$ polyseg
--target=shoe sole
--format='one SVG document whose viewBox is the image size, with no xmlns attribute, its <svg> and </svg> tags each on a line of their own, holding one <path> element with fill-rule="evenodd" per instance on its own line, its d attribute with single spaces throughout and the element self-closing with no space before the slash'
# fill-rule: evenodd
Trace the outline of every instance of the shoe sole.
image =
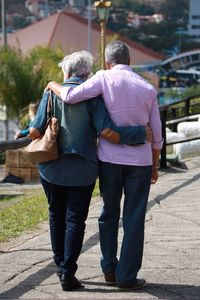
<svg viewBox="0 0 200 300">
<path fill-rule="evenodd" d="M 105 281 L 106 285 L 112 286 L 116 286 L 117 284 L 117 282 L 109 282 Z"/>
<path fill-rule="evenodd" d="M 75 287 L 68 287 L 64 285 L 62 285 L 62 290 L 65 291 L 73 291 L 83 289 L 86 287 L 83 285 Z"/>
<path fill-rule="evenodd" d="M 137 286 L 133 287 L 135 286 L 129 287 L 122 287 L 118 286 L 118 288 L 121 290 L 125 290 L 123 291 L 128 290 L 126 291 L 132 290 L 136 290 L 144 288 L 146 285 L 146 283 L 144 283 L 144 284 L 140 286 Z"/>
</svg>

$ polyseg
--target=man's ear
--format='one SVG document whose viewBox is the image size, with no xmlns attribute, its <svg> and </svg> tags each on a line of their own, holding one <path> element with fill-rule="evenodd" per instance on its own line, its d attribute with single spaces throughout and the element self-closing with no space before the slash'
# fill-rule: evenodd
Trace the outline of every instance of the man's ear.
<svg viewBox="0 0 200 300">
<path fill-rule="evenodd" d="M 111 64 L 107 62 L 105 62 L 106 68 L 107 69 L 111 69 Z"/>
<path fill-rule="evenodd" d="M 111 69 L 111 68 L 110 64 L 106 62 L 106 69 Z"/>
</svg>

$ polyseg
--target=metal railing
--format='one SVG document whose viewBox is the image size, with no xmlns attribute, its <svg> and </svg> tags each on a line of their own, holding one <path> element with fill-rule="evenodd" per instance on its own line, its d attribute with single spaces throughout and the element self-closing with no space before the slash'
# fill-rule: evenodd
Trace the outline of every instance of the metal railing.
<svg viewBox="0 0 200 300">
<path fill-rule="evenodd" d="M 179 143 L 187 142 L 195 140 L 200 139 L 200 135 L 198 136 L 191 137 L 187 138 L 178 139 L 173 142 L 168 143 L 166 140 L 166 131 L 167 125 L 169 128 L 170 126 L 173 131 L 176 131 L 178 123 L 185 121 L 190 121 L 193 119 L 197 119 L 200 115 L 200 95 L 194 95 L 196 96 L 191 96 L 179 101 L 174 102 L 166 105 L 159 106 L 162 124 L 162 135 L 164 140 L 163 147 L 161 151 L 161 157 L 160 164 L 161 168 L 167 168 L 167 146 Z M 192 101 L 195 100 L 197 101 Z"/>
<path fill-rule="evenodd" d="M 191 96 L 179 101 L 165 105 L 159 106 L 162 124 L 162 135 L 164 140 L 163 147 L 161 151 L 161 155 L 160 164 L 161 168 L 167 168 L 167 146 L 175 144 L 200 139 L 200 136 L 196 136 L 188 138 L 182 139 L 178 139 L 173 142 L 167 143 L 166 138 L 166 127 L 171 125 L 173 130 L 176 130 L 177 124 L 183 121 L 189 121 L 200 116 L 199 114 L 192 113 L 194 110 L 200 113 L 200 95 L 194 95 L 196 96 Z M 0 153 L 4 152 L 10 149 L 18 149 L 26 146 L 30 143 L 30 139 L 27 137 L 23 138 L 16 140 L 0 141 Z M 197 99 L 196 103 L 191 101 Z"/>
<path fill-rule="evenodd" d="M 10 140 L 0 141 L 0 153 L 2 153 L 6 151 L 6 150 L 15 149 L 23 148 L 23 147 L 27 146 L 30 142 L 31 140 L 27 137 L 23 137 L 25 138 L 21 138 L 16 140 Z"/>
</svg>

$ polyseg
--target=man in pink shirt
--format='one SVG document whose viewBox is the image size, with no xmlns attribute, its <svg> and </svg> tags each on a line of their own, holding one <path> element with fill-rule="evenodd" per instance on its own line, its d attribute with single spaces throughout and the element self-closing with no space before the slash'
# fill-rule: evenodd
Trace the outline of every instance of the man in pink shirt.
<svg viewBox="0 0 200 300">
<path fill-rule="evenodd" d="M 100 169 L 99 173 L 100 187 L 103 198 L 103 206 L 99 221 L 100 243 L 102 255 L 101 264 L 106 283 L 111 284 L 117 284 L 120 289 L 138 289 L 144 287 L 146 283 L 145 279 L 141 279 L 137 278 L 138 271 L 140 270 L 142 262 L 144 238 L 144 226 L 146 209 L 150 187 L 150 184 L 156 182 L 158 177 L 159 155 L 162 147 L 161 124 L 157 100 L 157 93 L 154 87 L 137 74 L 129 67 L 130 59 L 129 47 L 124 43 L 120 41 L 115 41 L 108 44 L 105 51 L 105 57 L 107 69 L 99 71 L 84 83 L 75 88 L 67 87 L 62 87 L 55 82 L 50 82 L 47 87 L 53 90 L 64 102 L 73 104 L 96 96 L 102 94 L 105 104 L 110 115 L 115 124 L 120 126 L 137 125 L 151 126 L 153 135 L 153 139 L 152 144 L 148 143 L 136 146 L 112 144 L 105 140 L 100 138 L 98 146 L 98 155 L 100 162 Z M 117 254 L 118 240 L 117 242 L 122 193 L 124 193 L 123 216 L 123 227 L 124 233 L 119 260 Z"/>
</svg>

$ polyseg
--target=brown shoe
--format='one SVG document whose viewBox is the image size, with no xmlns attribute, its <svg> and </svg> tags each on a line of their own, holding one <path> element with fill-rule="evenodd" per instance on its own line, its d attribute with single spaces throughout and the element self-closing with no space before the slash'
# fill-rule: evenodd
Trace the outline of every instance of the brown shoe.
<svg viewBox="0 0 200 300">
<path fill-rule="evenodd" d="M 116 280 L 115 273 L 114 272 L 110 272 L 110 273 L 104 275 L 105 281 L 108 285 L 116 285 Z"/>
<path fill-rule="evenodd" d="M 136 279 L 134 284 L 120 284 L 117 286 L 121 289 L 128 290 L 135 290 L 140 289 L 146 286 L 146 280 L 142 278 L 141 279 L 137 278 Z"/>
</svg>

